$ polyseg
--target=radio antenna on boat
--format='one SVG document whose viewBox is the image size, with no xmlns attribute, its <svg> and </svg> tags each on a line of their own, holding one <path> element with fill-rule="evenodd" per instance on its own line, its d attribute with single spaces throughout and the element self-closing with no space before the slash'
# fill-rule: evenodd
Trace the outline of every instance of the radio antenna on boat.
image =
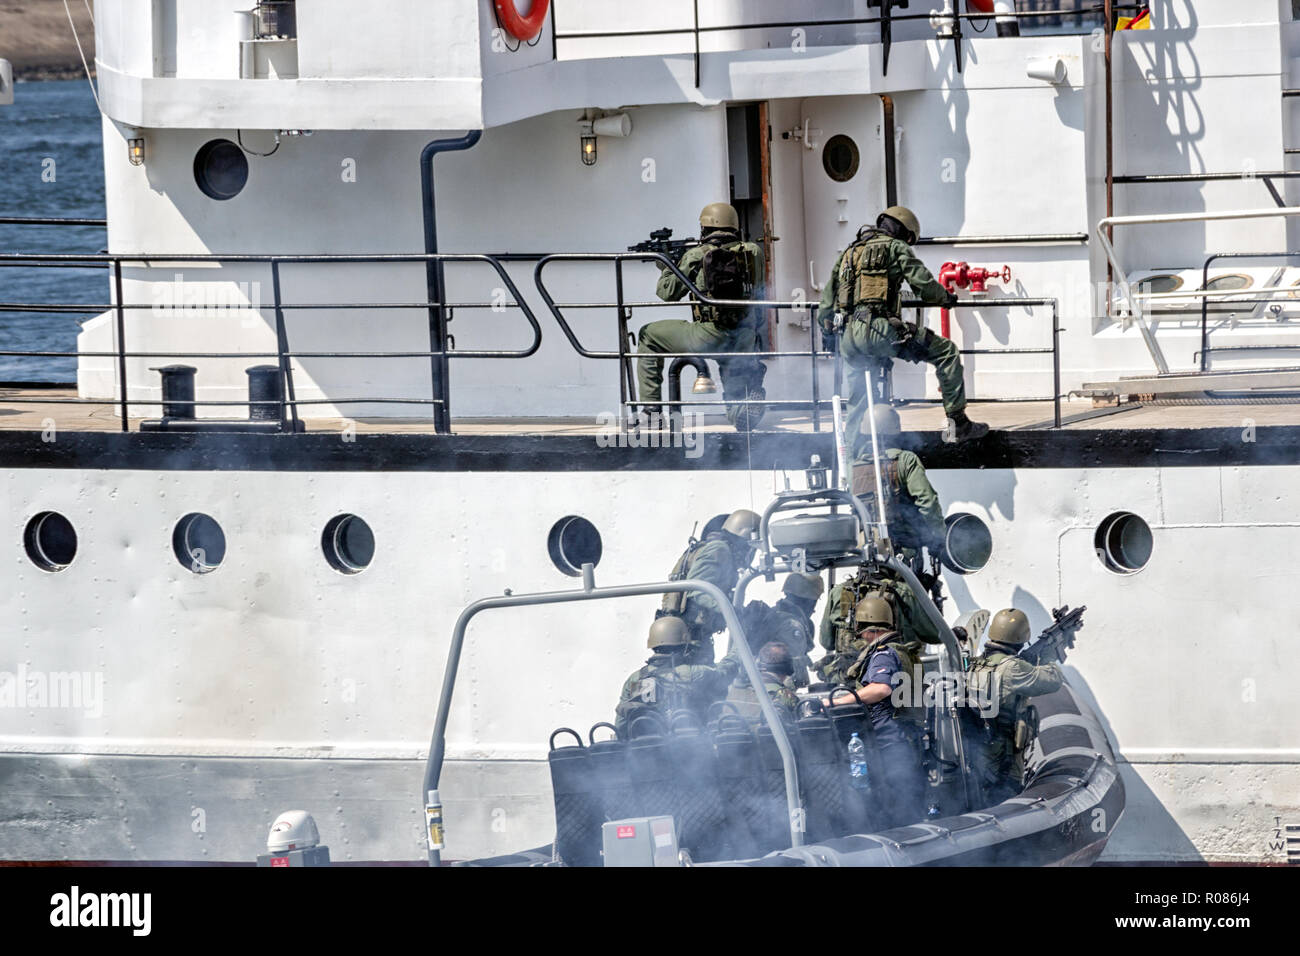
<svg viewBox="0 0 1300 956">
<path fill-rule="evenodd" d="M 877 526 L 880 538 L 884 540 L 889 539 L 881 473 L 880 451 L 878 445 L 877 427 L 874 410 L 874 383 L 869 369 L 863 371 L 866 383 L 868 407 L 867 417 L 870 424 L 872 455 L 876 489 L 877 519 Z"/>
</svg>

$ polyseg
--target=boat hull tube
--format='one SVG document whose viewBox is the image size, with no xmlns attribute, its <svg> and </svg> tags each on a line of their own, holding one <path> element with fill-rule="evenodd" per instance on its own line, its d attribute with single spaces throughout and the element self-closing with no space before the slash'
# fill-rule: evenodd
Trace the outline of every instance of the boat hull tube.
<svg viewBox="0 0 1300 956">
<path fill-rule="evenodd" d="M 871 834 L 860 834 L 776 852 L 744 864 L 759 866 L 1055 865 L 1089 865 L 1097 859 L 1123 813 L 1126 795 L 1114 755 L 1103 728 L 1086 703 L 1067 684 L 1054 693 L 1033 699 L 1040 716 L 1040 729 L 1027 754 L 1028 784 L 1017 796 L 978 811 Z"/>
<path fill-rule="evenodd" d="M 871 833 L 853 833 L 746 859 L 711 862 L 696 860 L 696 865 L 851 867 L 864 866 L 1018 866 L 1090 865 L 1099 857 L 1125 810 L 1125 791 L 1113 752 L 1103 728 L 1087 704 L 1066 684 L 1054 693 L 1034 699 L 1040 718 L 1039 732 L 1026 751 L 1027 785 L 1015 796 L 975 811 Z M 552 862 L 560 855 L 547 846 L 511 855 L 458 864 L 474 866 L 529 866 Z M 572 832 L 576 794 L 561 786 L 556 791 L 557 841 L 577 845 Z M 575 865 L 599 865 L 593 847 L 598 846 L 598 833 L 588 833 L 586 850 L 570 857 Z M 752 803 L 732 798 L 720 806 L 735 808 L 752 829 L 756 817 Z M 578 813 L 599 830 L 599 810 L 589 805 Z M 738 827 L 739 820 L 716 820 L 720 832 Z M 810 829 L 816 810 L 808 806 Z M 592 792 L 593 803 L 599 805 L 601 794 Z M 717 781 L 725 785 L 725 771 Z M 562 748 L 554 754 L 579 748 Z M 810 772 L 802 779 L 815 780 Z"/>
</svg>

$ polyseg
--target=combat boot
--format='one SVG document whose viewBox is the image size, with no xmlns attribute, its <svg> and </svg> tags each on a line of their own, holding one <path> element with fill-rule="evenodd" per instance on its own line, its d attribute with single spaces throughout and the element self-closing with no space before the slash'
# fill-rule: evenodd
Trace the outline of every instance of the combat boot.
<svg viewBox="0 0 1300 956">
<path fill-rule="evenodd" d="M 942 437 L 945 443 L 958 443 L 981 438 L 988 433 L 989 429 L 987 424 L 971 421 L 966 415 L 964 411 L 957 411 L 950 416 Z"/>
<path fill-rule="evenodd" d="M 668 422 L 663 413 L 663 407 L 657 404 L 652 405 L 641 405 L 632 423 L 635 428 L 641 431 L 660 431 L 668 427 Z"/>
</svg>

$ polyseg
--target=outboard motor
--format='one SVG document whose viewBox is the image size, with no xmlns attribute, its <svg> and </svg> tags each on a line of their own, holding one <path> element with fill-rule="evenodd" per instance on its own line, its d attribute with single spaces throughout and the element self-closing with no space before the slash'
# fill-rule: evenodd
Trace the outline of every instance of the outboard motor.
<svg viewBox="0 0 1300 956">
<path fill-rule="evenodd" d="M 721 713 L 710 726 L 716 754 L 719 792 L 727 810 L 732 838 L 734 858 L 751 858 L 760 855 L 756 830 L 764 800 L 762 795 L 756 741 L 749 724 L 736 714 L 733 708 L 731 713 Z M 731 705 L 721 702 L 715 708 Z"/>
<path fill-rule="evenodd" d="M 548 761 L 553 789 L 556 823 L 555 850 L 562 861 L 571 866 L 596 866 L 600 864 L 601 824 L 600 806 L 590 789 L 590 774 L 588 768 L 588 752 L 578 732 L 569 728 L 559 728 L 552 733 L 549 743 Z M 556 748 L 556 737 L 562 734 L 572 735 L 577 744 Z"/>
<path fill-rule="evenodd" d="M 676 815 L 678 844 L 690 851 L 693 859 L 699 861 L 725 859 L 728 840 L 728 818 L 718 784 L 717 766 L 713 745 L 698 717 L 689 711 L 676 711 L 669 726 L 672 732 L 667 746 L 678 784 L 678 811 Z"/>
<path fill-rule="evenodd" d="M 596 799 L 600 822 L 624 819 L 636 816 L 639 811 L 626 761 L 626 743 L 617 737 L 616 727 L 607 722 L 598 722 L 590 729 L 587 757 L 588 790 Z M 594 736 L 596 729 L 607 728 L 616 733 L 612 739 L 597 741 Z"/>
</svg>

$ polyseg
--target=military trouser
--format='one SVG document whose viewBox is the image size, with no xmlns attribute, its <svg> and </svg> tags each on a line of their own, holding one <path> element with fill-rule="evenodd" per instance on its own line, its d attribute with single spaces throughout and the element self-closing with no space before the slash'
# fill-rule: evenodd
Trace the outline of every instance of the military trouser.
<svg viewBox="0 0 1300 956">
<path fill-rule="evenodd" d="M 913 323 L 893 323 L 883 316 L 871 316 L 859 310 L 845 328 L 841 340 L 840 349 L 847 368 L 849 409 L 846 424 L 852 458 L 871 459 L 870 437 L 860 430 L 869 405 L 864 372 L 899 357 L 913 363 L 926 362 L 934 366 L 942 395 L 945 412 L 950 416 L 965 409 L 966 403 L 962 363 L 955 343 L 926 328 L 919 328 Z"/>
<path fill-rule="evenodd" d="M 639 401 L 644 405 L 658 405 L 663 399 L 662 388 L 664 359 L 652 356 L 657 353 L 708 354 L 718 352 L 758 352 L 759 340 L 754 324 L 748 321 L 733 329 L 725 329 L 713 323 L 667 319 L 650 323 L 642 328 L 638 337 L 638 383 Z M 739 400 L 746 399 L 751 383 L 761 384 L 763 365 L 758 359 L 741 357 L 717 359 L 724 398 Z"/>
<path fill-rule="evenodd" d="M 877 745 L 881 765 L 879 777 L 882 785 L 877 792 L 876 797 L 884 817 L 882 828 L 897 827 L 920 821 L 924 818 L 924 777 L 914 744 L 904 739 L 887 737 L 878 740 Z"/>
</svg>

